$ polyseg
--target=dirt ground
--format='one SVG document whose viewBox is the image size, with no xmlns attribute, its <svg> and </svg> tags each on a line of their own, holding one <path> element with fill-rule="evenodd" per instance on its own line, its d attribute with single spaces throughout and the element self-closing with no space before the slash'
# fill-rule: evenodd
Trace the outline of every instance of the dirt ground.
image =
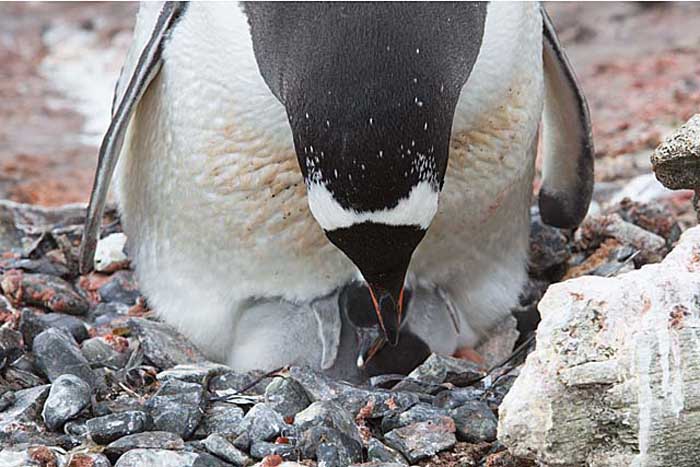
<svg viewBox="0 0 700 467">
<path fill-rule="evenodd" d="M 128 46 L 137 5 L 130 3 L 0 3 L 0 197 L 23 202 L 50 205 L 87 201 L 100 138 L 108 123 L 112 89 Z M 700 110 L 700 3 L 631 2 L 627 3 L 567 3 L 551 2 L 547 6 L 589 99 L 598 157 L 597 180 L 603 183 L 623 183 L 635 176 L 649 172 L 648 154 L 669 131 Z"/>
</svg>

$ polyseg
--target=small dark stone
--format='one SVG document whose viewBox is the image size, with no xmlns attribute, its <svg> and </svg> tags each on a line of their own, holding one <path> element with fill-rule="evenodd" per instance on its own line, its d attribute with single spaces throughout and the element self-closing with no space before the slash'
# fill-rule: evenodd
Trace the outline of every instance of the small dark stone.
<svg viewBox="0 0 700 467">
<path fill-rule="evenodd" d="M 42 307 L 55 312 L 76 315 L 85 315 L 89 309 L 89 301 L 76 292 L 71 284 L 61 278 L 44 274 L 31 274 L 16 270 L 11 270 L 4 275 L 1 284 L 6 296 L 16 303 L 20 303 Z"/>
<path fill-rule="evenodd" d="M 222 434 L 237 434 L 241 431 L 239 426 L 244 416 L 243 410 L 239 407 L 233 404 L 222 402 L 214 402 L 207 408 L 201 421 L 195 432 L 195 436 L 203 438 L 215 433 Z M 247 445 L 243 450 L 247 450 Z"/>
<path fill-rule="evenodd" d="M 344 467 L 354 462 L 359 462 L 362 458 L 362 454 L 361 445 L 351 441 L 342 434 L 335 436 L 329 436 L 327 433 L 323 441 L 319 443 L 316 452 L 316 457 L 318 464 L 328 467 Z M 329 433 L 337 433 L 333 431 Z"/>
<path fill-rule="evenodd" d="M 208 387 L 211 378 L 231 370 L 226 366 L 209 362 L 201 362 L 203 363 L 179 365 L 161 372 L 157 375 L 157 379 L 162 382 L 166 382 L 172 380 L 177 380 L 192 383 L 196 383 Z"/>
<path fill-rule="evenodd" d="M 139 449 L 131 450 L 122 455 L 116 463 L 114 467 L 152 467 L 156 466 L 161 467 L 202 467 L 212 464 L 205 463 L 209 459 L 202 459 L 202 454 L 198 453 L 183 451 L 172 451 L 164 449 Z"/>
<path fill-rule="evenodd" d="M 15 394 L 12 390 L 7 390 L 1 394 L 0 397 L 0 412 L 4 411 L 7 408 L 12 405 L 15 401 Z"/>
<path fill-rule="evenodd" d="M 72 420 L 65 423 L 63 429 L 66 434 L 77 439 L 83 439 L 87 437 L 88 433 L 87 423 L 88 419 L 84 419 L 80 419 Z"/>
<path fill-rule="evenodd" d="M 0 370 L 8 363 L 13 361 L 21 354 L 22 346 L 22 338 L 21 334 L 7 327 L 0 327 Z"/>
<path fill-rule="evenodd" d="M 22 310 L 19 328 L 24 340 L 25 346 L 31 348 L 34 340 L 38 334 L 49 328 L 55 328 L 63 330 L 71 334 L 77 342 L 82 342 L 89 336 L 85 323 L 81 320 L 73 316 L 58 313 L 40 314 L 26 308 Z"/>
<path fill-rule="evenodd" d="M 393 430 L 384 436 L 386 444 L 402 453 L 410 463 L 414 463 L 432 456 L 441 451 L 452 448 L 456 444 L 455 434 L 455 425 L 452 419 L 448 417 L 443 417 L 436 423 L 432 421 L 420 422 Z"/>
<path fill-rule="evenodd" d="M 270 441 L 281 434 L 282 430 L 287 426 L 284 421 L 282 416 L 276 412 L 264 403 L 258 403 L 252 407 L 243 419 L 239 426 L 241 431 L 246 431 L 250 438 L 251 442 L 262 441 Z"/>
<path fill-rule="evenodd" d="M 92 392 L 90 386 L 84 381 L 78 377 L 71 374 L 60 375 L 53 383 L 42 412 L 42 416 L 46 425 L 50 430 L 57 431 L 70 419 L 75 417 L 90 404 L 90 401 Z"/>
<path fill-rule="evenodd" d="M 138 411 L 130 411 L 113 414 L 91 419 L 86 422 L 87 434 L 92 440 L 98 444 L 106 445 L 124 436 L 145 431 L 150 426 L 150 418 L 146 413 Z"/>
<path fill-rule="evenodd" d="M 29 371 L 19 368 L 13 363 L 10 367 L 5 370 L 4 378 L 10 388 L 15 390 L 24 389 L 46 384 L 47 380 L 33 371 Z"/>
<path fill-rule="evenodd" d="M 0 414 L 0 445 L 3 438 L 3 433 L 11 433 L 17 430 L 18 425 L 38 426 L 39 414 L 49 392 L 50 384 L 17 391 L 14 394 L 14 402 Z"/>
<path fill-rule="evenodd" d="M 144 353 L 145 358 L 155 366 L 161 369 L 167 369 L 179 364 L 187 364 L 201 362 L 206 360 L 205 356 L 183 336 L 170 326 L 166 324 L 139 318 L 132 318 L 127 321 L 127 325 L 140 340 Z"/>
<path fill-rule="evenodd" d="M 243 432 L 235 438 L 232 442 L 234 446 L 243 451 L 246 452 L 250 450 L 251 442 L 250 437 L 247 432 Z"/>
<path fill-rule="evenodd" d="M 458 440 L 474 443 L 485 441 L 490 442 L 496 439 L 497 426 L 498 422 L 494 414 L 485 402 L 479 401 L 470 401 L 460 407 L 450 410 L 450 415 L 453 419 L 455 423 Z"/>
<path fill-rule="evenodd" d="M 111 467 L 111 464 L 107 457 L 101 454 L 97 453 L 76 453 L 70 455 L 70 461 L 67 467 Z"/>
<path fill-rule="evenodd" d="M 295 420 L 295 424 L 301 432 L 311 427 L 321 426 L 334 429 L 352 439 L 361 442 L 361 437 L 352 415 L 342 407 L 332 401 L 319 401 L 313 403 L 307 408 L 296 415 Z"/>
<path fill-rule="evenodd" d="M 413 371 L 409 375 L 406 379 L 397 384 L 394 388 L 395 391 L 404 390 L 425 391 L 427 387 L 430 391 L 439 389 L 440 385 L 447 383 L 457 386 L 467 386 L 483 376 L 483 371 L 475 363 L 464 360 L 436 354 L 432 354 L 426 361 Z"/>
<path fill-rule="evenodd" d="M 82 379 L 92 386 L 96 385 L 96 376 L 91 369 L 89 363 L 81 353 L 75 340 L 69 333 L 53 328 L 49 328 L 38 335 L 35 339 L 33 345 L 33 351 L 37 358 L 37 363 L 39 367 L 46 375 L 50 381 L 54 381 L 63 374 L 72 374 Z"/>
<path fill-rule="evenodd" d="M 267 387 L 265 391 L 265 400 L 268 405 L 284 417 L 293 417 L 299 412 L 307 408 L 311 403 L 302 386 L 294 380 L 287 378 L 275 378 Z"/>
<path fill-rule="evenodd" d="M 369 462 L 380 462 L 401 465 L 408 465 L 408 463 L 404 457 L 397 451 L 385 445 L 375 438 L 371 438 L 367 444 L 367 454 Z"/>
<path fill-rule="evenodd" d="M 117 302 L 131 305 L 135 304 L 140 295 L 133 271 L 125 270 L 120 270 L 111 275 L 110 280 L 98 289 L 99 296 L 103 302 Z"/>
<path fill-rule="evenodd" d="M 253 458 L 262 459 L 268 456 L 276 455 L 285 460 L 295 460 L 300 458 L 299 450 L 294 446 L 290 444 L 275 443 L 260 441 L 252 444 L 250 448 L 250 453 Z"/>
<path fill-rule="evenodd" d="M 272 378 L 264 378 L 264 373 L 259 371 L 243 372 L 228 371 L 212 378 L 209 385 L 209 390 L 214 393 L 225 393 L 236 392 L 248 387 L 244 394 L 263 395 L 267 386 L 272 380 Z M 251 384 L 254 385 L 248 389 Z"/>
<path fill-rule="evenodd" d="M 206 438 L 203 443 L 207 450 L 212 454 L 237 467 L 245 467 L 253 463 L 252 459 L 243 452 L 231 444 L 228 440 L 221 436 L 216 434 L 213 434 Z"/>
<path fill-rule="evenodd" d="M 316 458 L 319 465 L 334 466 L 343 467 L 355 462 L 359 462 L 362 457 L 362 444 L 358 441 L 334 429 L 321 426 L 314 426 L 303 432 L 299 440 L 299 448 L 302 454 L 303 458 Z"/>
<path fill-rule="evenodd" d="M 205 403 L 203 387 L 199 384 L 182 382 L 177 380 L 172 380 L 163 384 L 158 391 L 146 404 L 146 408 L 153 421 L 154 427 L 159 430 L 176 433 L 185 439 L 191 437 L 201 420 Z"/>
<path fill-rule="evenodd" d="M 402 412 L 397 411 L 389 414 L 383 418 L 381 426 L 382 432 L 386 433 L 394 429 L 398 428 L 418 422 L 435 420 L 448 415 L 446 410 L 434 407 L 423 403 L 418 403 L 406 411 Z"/>
<path fill-rule="evenodd" d="M 53 260 L 47 257 L 36 259 L 27 259 L 23 258 L 10 261 L 7 265 L 7 269 L 20 269 L 29 273 L 36 273 L 54 276 L 62 277 L 70 275 L 71 272 L 66 265 L 58 261 Z"/>
<path fill-rule="evenodd" d="M 128 451 L 135 449 L 164 449 L 176 451 L 185 449 L 185 444 L 181 437 L 173 433 L 161 431 L 152 431 L 148 432 L 138 433 L 124 436 L 112 442 L 105 447 L 104 452 L 113 462 Z"/>
<path fill-rule="evenodd" d="M 81 347 L 81 351 L 83 355 L 93 368 L 100 367 L 105 367 L 117 370 L 123 368 L 126 364 L 130 356 L 130 352 L 119 352 L 111 345 L 107 341 L 104 337 L 94 337 L 84 341 Z"/>
<path fill-rule="evenodd" d="M 338 382 L 307 368 L 291 367 L 290 376 L 302 386 L 312 401 L 327 400 L 334 401 L 347 410 L 353 415 L 357 415 L 361 408 L 368 408 L 369 412 L 365 415 L 369 418 L 379 418 L 395 410 L 405 410 L 419 402 L 419 396 L 415 393 L 391 391 L 376 388 L 370 389 L 359 388 L 346 383 Z"/>
<path fill-rule="evenodd" d="M 456 388 L 438 393 L 433 401 L 433 406 L 443 409 L 451 409 L 456 408 L 468 402 L 478 400 L 481 398 L 484 393 L 483 389 L 475 387 L 467 387 L 463 388 Z"/>
<path fill-rule="evenodd" d="M 537 277 L 544 277 L 550 280 L 556 280 L 560 278 L 565 271 L 565 265 L 571 255 L 569 244 L 569 240 L 564 234 L 562 230 L 548 225 L 543 222 L 539 215 L 539 208 L 533 207 L 531 211 L 530 238 L 529 267 L 530 274 Z"/>
</svg>

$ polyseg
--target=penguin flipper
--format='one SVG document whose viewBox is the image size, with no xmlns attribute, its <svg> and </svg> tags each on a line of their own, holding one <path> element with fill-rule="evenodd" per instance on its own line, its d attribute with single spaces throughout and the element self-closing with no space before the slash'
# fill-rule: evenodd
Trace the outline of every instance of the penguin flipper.
<svg viewBox="0 0 700 467">
<path fill-rule="evenodd" d="M 83 232 L 79 257 L 79 267 L 82 274 L 89 272 L 93 267 L 94 257 L 101 223 L 111 179 L 119 157 L 130 120 L 138 103 L 159 71 L 162 64 L 162 45 L 170 30 L 186 6 L 180 2 L 165 2 L 159 14 L 153 31 L 148 41 L 138 57 L 138 61 L 126 84 L 126 88 L 119 99 L 115 99 L 116 106 L 109 126 L 100 146 L 98 162 Z M 120 81 L 127 77 L 121 76 Z"/>
<path fill-rule="evenodd" d="M 539 195 L 540 214 L 545 223 L 560 228 L 576 228 L 586 215 L 592 195 L 593 185 L 594 150 L 588 106 L 584 95 L 566 55 L 558 40 L 555 29 L 546 11 L 541 7 L 543 22 L 543 50 L 545 93 L 543 124 L 543 141 L 544 157 L 542 186 Z"/>
<path fill-rule="evenodd" d="M 340 344 L 341 330 L 342 325 L 339 311 L 337 294 L 333 293 L 330 297 L 319 298 L 310 304 L 318 325 L 318 333 L 322 344 L 321 369 L 327 370 L 333 366 L 337 357 Z"/>
</svg>

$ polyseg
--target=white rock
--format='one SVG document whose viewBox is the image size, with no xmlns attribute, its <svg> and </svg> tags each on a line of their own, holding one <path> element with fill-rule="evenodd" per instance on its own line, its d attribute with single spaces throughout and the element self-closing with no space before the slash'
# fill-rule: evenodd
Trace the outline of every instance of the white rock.
<svg viewBox="0 0 700 467">
<path fill-rule="evenodd" d="M 652 203 L 659 200 L 678 195 L 678 192 L 669 189 L 665 187 L 658 181 L 653 173 L 649 173 L 635 177 L 630 181 L 605 204 L 611 206 L 620 202 L 625 198 L 629 198 L 633 201 L 644 203 Z"/>
<path fill-rule="evenodd" d="M 128 258 L 124 250 L 127 238 L 125 234 L 121 233 L 113 233 L 104 238 L 99 240 L 96 247 L 94 262 L 94 269 L 98 272 L 113 272 L 117 270 L 122 269 L 128 265 Z"/>
<path fill-rule="evenodd" d="M 499 438 L 515 455 L 529 457 L 549 466 L 664 466 L 685 467 L 697 466 L 700 458 L 700 226 L 685 231 L 674 250 L 660 263 L 611 278 L 585 276 L 551 286 L 538 306 L 543 319 L 538 328 L 536 349 L 528 358 L 519 377 L 500 408 Z"/>
</svg>

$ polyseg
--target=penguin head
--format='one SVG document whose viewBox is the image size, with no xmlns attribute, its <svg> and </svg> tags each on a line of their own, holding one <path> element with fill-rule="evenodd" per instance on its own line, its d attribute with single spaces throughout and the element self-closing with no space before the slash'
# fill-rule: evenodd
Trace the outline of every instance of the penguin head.
<svg viewBox="0 0 700 467">
<path fill-rule="evenodd" d="M 347 255 L 367 282 L 378 320 L 390 343 L 397 343 L 403 307 L 403 286 L 412 255 L 426 233 L 436 213 L 447 166 L 453 115 L 462 89 L 475 62 L 483 35 L 486 7 L 483 3 L 395 3 L 391 2 L 341 3 L 326 2 L 292 3 L 246 3 L 255 55 L 263 78 L 286 110 L 300 167 L 305 180 L 310 211 L 330 241 Z"/>
</svg>

